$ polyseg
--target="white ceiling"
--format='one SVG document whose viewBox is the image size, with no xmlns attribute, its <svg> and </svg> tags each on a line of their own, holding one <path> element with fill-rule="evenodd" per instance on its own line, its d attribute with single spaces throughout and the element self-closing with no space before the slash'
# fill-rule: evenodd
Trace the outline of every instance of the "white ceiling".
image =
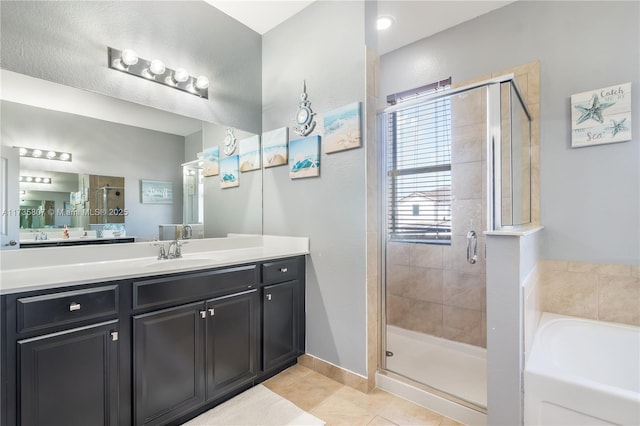
<svg viewBox="0 0 640 426">
<path fill-rule="evenodd" d="M 432 0 L 377 0 L 378 15 L 391 15 L 396 23 L 389 29 L 378 33 L 378 50 L 381 55 L 421 39 L 506 5 L 515 1 L 457 0 L 440 1 Z M 314 2 L 327 0 L 216 0 L 203 0 L 262 35 L 290 18 Z"/>
</svg>

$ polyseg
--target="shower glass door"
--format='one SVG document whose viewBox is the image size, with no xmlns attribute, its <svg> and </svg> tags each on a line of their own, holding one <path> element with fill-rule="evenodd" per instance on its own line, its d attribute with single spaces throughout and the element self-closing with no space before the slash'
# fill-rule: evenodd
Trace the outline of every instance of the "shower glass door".
<svg viewBox="0 0 640 426">
<path fill-rule="evenodd" d="M 378 117 L 378 136 L 384 150 L 381 183 L 385 189 L 384 222 L 383 300 L 385 309 L 382 359 L 385 370 L 438 395 L 477 410 L 486 410 L 486 268 L 483 231 L 510 228 L 531 222 L 531 117 L 513 78 L 509 75 L 462 88 L 432 93 L 388 107 Z"/>
<path fill-rule="evenodd" d="M 481 87 L 455 94 L 421 101 L 417 99 L 398 104 L 394 109 L 379 116 L 380 134 L 385 142 L 385 215 L 386 219 L 385 264 L 386 349 L 384 359 L 386 370 L 426 386 L 431 390 L 472 407 L 486 408 L 486 349 L 485 271 L 484 250 L 477 250 L 475 264 L 467 261 L 468 233 L 474 230 L 478 237 L 477 248 L 485 247 L 483 233 L 486 227 L 487 88 Z"/>
</svg>

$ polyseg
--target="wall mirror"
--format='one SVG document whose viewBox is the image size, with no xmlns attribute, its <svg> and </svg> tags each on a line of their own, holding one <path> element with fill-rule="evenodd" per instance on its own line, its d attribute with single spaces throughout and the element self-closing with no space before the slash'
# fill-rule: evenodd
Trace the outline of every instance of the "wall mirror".
<svg viewBox="0 0 640 426">
<path fill-rule="evenodd" d="M 0 125 L 3 147 L 14 146 L 41 150 L 44 154 L 39 158 L 20 156 L 20 176 L 49 180 L 14 182 L 20 189 L 21 209 L 35 209 L 21 216 L 21 237 L 33 239 L 43 228 L 61 231 L 65 226 L 85 232 L 100 228 L 90 226 L 90 222 L 115 223 L 122 219 L 123 232 L 139 241 L 157 239 L 159 225 L 193 223 L 196 218 L 203 218 L 204 237 L 220 237 L 232 233 L 262 233 L 262 170 L 241 174 L 239 187 L 221 190 L 219 176 L 202 177 L 201 193 L 194 197 L 185 181 L 183 164 L 197 159 L 197 153 L 216 145 L 224 146 L 224 139 L 229 125 L 209 123 L 97 94 L 2 70 L 3 88 L 0 103 L 2 118 Z M 171 191 L 171 196 L 154 201 L 143 200 L 141 184 L 142 180 L 158 183 L 158 187 Z M 71 153 L 71 161 L 49 160 L 45 155 L 49 151 Z M 93 184 L 91 180 L 100 177 L 122 178 L 122 183 L 104 181 Z M 238 139 L 250 137 L 251 133 L 235 129 Z M 42 214 L 27 218 L 38 209 L 42 210 Z M 60 214 L 55 217 L 46 216 L 53 211 Z M 108 201 L 100 203 L 106 193 Z M 104 187 L 121 188 L 112 191 Z"/>
</svg>

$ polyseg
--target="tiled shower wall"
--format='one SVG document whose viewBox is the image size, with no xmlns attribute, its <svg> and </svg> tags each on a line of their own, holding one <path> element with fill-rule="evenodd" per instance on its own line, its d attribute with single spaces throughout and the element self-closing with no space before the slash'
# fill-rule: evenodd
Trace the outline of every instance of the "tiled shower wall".
<svg viewBox="0 0 640 426">
<path fill-rule="evenodd" d="M 407 329 L 486 348 L 486 296 L 485 241 L 482 233 L 486 228 L 486 102 L 484 89 L 477 89 L 455 97 L 452 102 L 452 191 L 454 200 L 452 206 L 452 236 L 451 245 L 437 245 L 388 242 L 386 256 L 386 295 L 387 323 Z M 539 104 L 539 63 L 533 62 L 528 64 L 482 77 L 477 80 L 513 73 L 533 115 L 532 130 L 532 214 L 534 223 L 539 223 L 539 145 L 537 123 Z M 473 228 L 478 234 L 478 262 L 473 265 L 466 261 L 466 233 Z"/>
</svg>

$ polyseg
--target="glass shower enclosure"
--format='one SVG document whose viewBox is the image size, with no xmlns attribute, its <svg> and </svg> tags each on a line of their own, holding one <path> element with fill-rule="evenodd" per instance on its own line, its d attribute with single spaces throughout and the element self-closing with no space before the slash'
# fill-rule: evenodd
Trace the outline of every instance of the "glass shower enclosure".
<svg viewBox="0 0 640 426">
<path fill-rule="evenodd" d="M 390 106 L 378 115 L 378 139 L 383 152 L 380 159 L 380 187 L 385 189 L 381 210 L 383 220 L 383 312 L 381 364 L 388 375 L 478 411 L 486 411 L 486 283 L 484 231 L 501 229 L 531 223 L 531 118 L 512 74 L 468 86 L 436 92 Z"/>
</svg>

